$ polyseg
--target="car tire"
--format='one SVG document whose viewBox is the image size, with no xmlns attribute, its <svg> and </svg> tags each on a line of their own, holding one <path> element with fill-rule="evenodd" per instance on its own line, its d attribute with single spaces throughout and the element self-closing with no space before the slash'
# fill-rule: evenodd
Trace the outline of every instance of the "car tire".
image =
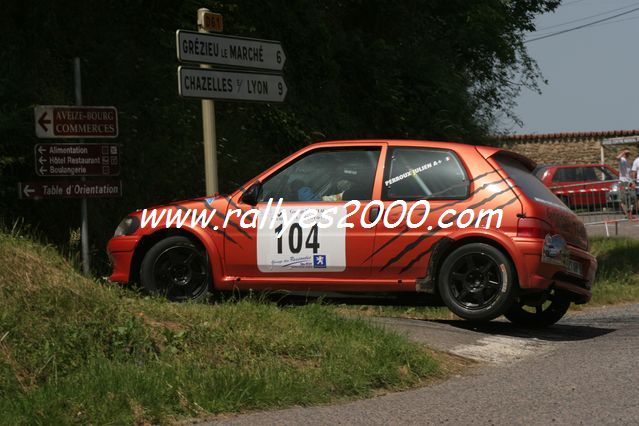
<svg viewBox="0 0 639 426">
<path fill-rule="evenodd" d="M 552 289 L 546 298 L 540 299 L 536 304 L 526 304 L 521 298 L 515 301 L 512 307 L 504 314 L 507 319 L 513 323 L 528 328 L 543 328 L 551 326 L 560 320 L 566 313 L 570 307 L 571 301 L 569 297 L 565 293 Z"/>
<path fill-rule="evenodd" d="M 438 287 L 441 298 L 451 311 L 462 318 L 474 321 L 488 321 L 501 315 L 509 309 L 514 301 L 517 287 L 515 268 L 508 257 L 498 249 L 490 245 L 482 243 L 471 243 L 458 248 L 447 256 L 441 266 L 438 278 Z"/>
<path fill-rule="evenodd" d="M 190 239 L 184 236 L 173 236 L 162 239 L 152 247 L 143 258 L 140 270 L 140 281 L 143 287 L 148 293 L 163 296 L 172 301 L 203 301 L 208 298 L 211 288 L 210 269 L 207 255 L 205 250 L 197 245 Z"/>
</svg>

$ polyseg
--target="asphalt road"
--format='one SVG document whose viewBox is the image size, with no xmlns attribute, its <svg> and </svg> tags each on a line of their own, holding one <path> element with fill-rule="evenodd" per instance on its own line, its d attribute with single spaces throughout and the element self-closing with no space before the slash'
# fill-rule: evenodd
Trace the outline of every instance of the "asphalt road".
<svg viewBox="0 0 639 426">
<path fill-rule="evenodd" d="M 540 333 L 513 328 L 508 322 L 493 322 L 479 328 L 471 328 L 463 321 L 436 322 L 400 319 L 378 319 L 381 324 L 435 348 L 477 360 L 478 364 L 462 375 L 428 387 L 343 404 L 312 407 L 297 407 L 280 411 L 262 412 L 221 419 L 215 424 L 236 425 L 277 424 L 306 425 L 350 424 L 373 425 L 404 424 L 591 424 L 639 424 L 639 304 L 584 311 L 571 314 L 554 327 Z"/>
</svg>

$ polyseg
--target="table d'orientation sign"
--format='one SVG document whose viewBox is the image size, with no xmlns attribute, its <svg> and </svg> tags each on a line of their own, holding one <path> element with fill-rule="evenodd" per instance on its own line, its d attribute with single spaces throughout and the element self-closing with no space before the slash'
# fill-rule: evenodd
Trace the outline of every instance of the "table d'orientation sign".
<svg viewBox="0 0 639 426">
<path fill-rule="evenodd" d="M 79 180 L 75 181 L 50 181 L 20 182 L 18 186 L 19 196 L 20 199 L 53 199 L 76 198 L 116 198 L 122 196 L 122 182 L 119 180 L 98 180 L 84 181 Z"/>
</svg>

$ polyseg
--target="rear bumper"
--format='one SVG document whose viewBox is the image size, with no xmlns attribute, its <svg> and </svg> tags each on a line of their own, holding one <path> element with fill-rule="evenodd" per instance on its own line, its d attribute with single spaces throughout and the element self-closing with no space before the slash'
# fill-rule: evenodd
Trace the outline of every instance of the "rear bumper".
<svg viewBox="0 0 639 426">
<path fill-rule="evenodd" d="M 586 303 L 591 299 L 592 295 L 591 291 L 597 267 L 597 262 L 594 256 L 584 250 L 572 246 L 568 246 L 571 260 L 579 262 L 583 271 L 581 275 L 570 272 L 566 266 L 541 262 L 544 239 L 528 238 L 519 238 L 515 240 L 522 256 L 523 266 L 526 276 L 520 278 L 520 285 L 522 289 L 539 290 L 545 290 L 552 286 L 568 291 L 573 295 L 575 303 Z"/>
<path fill-rule="evenodd" d="M 141 238 L 140 236 L 122 236 L 112 238 L 107 245 L 107 250 L 112 266 L 112 273 L 109 278 L 109 281 L 121 283 L 130 283 L 130 278 L 131 264 L 135 249 Z"/>
</svg>

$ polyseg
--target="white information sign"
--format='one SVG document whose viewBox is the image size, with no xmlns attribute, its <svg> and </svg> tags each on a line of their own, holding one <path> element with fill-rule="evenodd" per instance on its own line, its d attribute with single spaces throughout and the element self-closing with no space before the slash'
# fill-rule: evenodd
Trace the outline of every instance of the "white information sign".
<svg viewBox="0 0 639 426">
<path fill-rule="evenodd" d="M 601 144 L 607 146 L 611 145 L 630 144 L 638 143 L 639 141 L 639 136 L 631 136 L 627 137 L 623 137 L 611 138 L 603 139 Z"/>
<path fill-rule="evenodd" d="M 219 100 L 270 102 L 275 103 L 284 101 L 287 91 L 287 87 L 281 75 L 251 73 L 236 71 L 221 71 L 204 68 L 188 68 L 180 66 L 178 70 L 179 94 L 184 97 Z"/>
<path fill-rule="evenodd" d="M 279 41 L 266 40 L 197 32 L 182 30 L 177 30 L 176 35 L 177 58 L 181 61 L 233 67 L 263 69 L 277 71 L 282 71 L 286 59 L 285 53 Z"/>
<path fill-rule="evenodd" d="M 328 206 L 320 204 L 301 207 L 283 207 L 281 213 L 274 217 L 269 216 L 263 217 L 266 211 L 262 208 L 257 233 L 257 266 L 260 271 L 266 273 L 289 272 L 343 272 L 346 267 L 346 255 L 345 251 L 346 229 L 342 227 L 338 229 L 338 222 L 347 214 L 344 206 Z M 265 226 L 260 226 L 263 221 Z"/>
</svg>

